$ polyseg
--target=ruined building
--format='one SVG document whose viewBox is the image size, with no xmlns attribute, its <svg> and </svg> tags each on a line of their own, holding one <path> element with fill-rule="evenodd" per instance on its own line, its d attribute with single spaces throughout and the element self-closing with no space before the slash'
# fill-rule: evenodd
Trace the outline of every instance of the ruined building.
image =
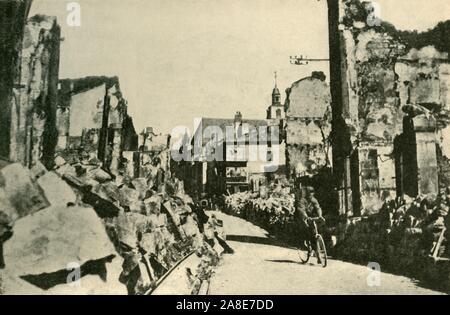
<svg viewBox="0 0 450 315">
<path fill-rule="evenodd" d="M 1 1 L 0 8 L 2 25 L 0 37 L 1 43 L 1 54 L 0 117 L 0 124 L 3 128 L 0 134 L 0 154 L 2 158 L 20 162 L 30 167 L 40 160 L 47 165 L 51 164 L 53 156 L 56 136 L 55 123 L 59 66 L 60 29 L 55 17 L 38 15 L 26 20 L 31 3 L 31 1 Z"/>
<path fill-rule="evenodd" d="M 414 196 L 438 192 L 440 186 L 448 186 L 448 177 L 438 169 L 448 163 L 450 139 L 449 128 L 450 92 L 450 65 L 447 54 L 438 52 L 434 47 L 429 46 L 419 50 L 413 49 L 405 56 L 398 59 L 395 67 L 399 83 L 398 89 L 400 94 L 401 105 L 405 115 L 403 127 L 403 133 L 396 141 L 397 187 L 398 192 Z"/>
<path fill-rule="evenodd" d="M 333 169 L 340 198 L 341 213 L 369 213 L 377 211 L 386 198 L 406 194 L 438 194 L 438 170 L 436 149 L 441 141 L 437 135 L 446 126 L 435 123 L 436 118 L 448 108 L 448 79 L 447 56 L 443 56 L 431 47 L 407 52 L 400 38 L 389 32 L 373 13 L 373 8 L 370 3 L 357 0 L 329 0 L 330 67 L 333 120 Z"/>
<path fill-rule="evenodd" d="M 329 120 L 330 112 L 330 100 L 329 87 L 325 80 L 325 75 L 321 72 L 315 72 L 309 77 L 305 78 L 293 83 L 291 87 L 286 90 L 287 94 L 285 106 L 286 110 L 285 132 L 286 138 L 286 158 L 290 175 L 297 175 L 301 176 L 307 174 L 314 175 L 318 169 L 326 166 L 330 166 L 329 159 L 331 152 L 328 146 L 328 139 L 331 129 L 331 125 Z"/>
<path fill-rule="evenodd" d="M 127 151 L 136 151 L 138 146 L 138 138 L 133 125 L 132 119 L 127 112 L 127 101 L 123 98 L 120 88 L 119 79 L 115 77 L 88 77 L 77 79 L 66 79 L 60 81 L 59 100 L 57 114 L 58 143 L 57 150 L 60 154 L 68 155 L 72 154 L 77 157 L 81 154 L 82 159 L 97 160 L 106 168 L 116 175 L 122 162 L 122 152 Z"/>
<path fill-rule="evenodd" d="M 132 174 L 131 178 L 126 178 L 126 163 L 123 152 L 138 151 L 138 140 L 131 117 L 127 114 L 127 102 L 122 95 L 117 77 L 93 77 L 58 80 L 60 30 L 55 18 L 39 15 L 26 20 L 32 1 L 2 0 L 0 4 L 0 257 L 0 294 L 148 294 L 168 272 L 189 253 L 197 252 L 198 266 L 186 279 L 186 292 L 196 294 L 203 285 L 204 277 L 218 261 L 218 254 L 206 246 L 190 205 L 193 200 L 184 193 L 183 184 L 167 175 L 160 178 L 158 170 L 168 169 L 163 160 L 147 173 Z M 72 285 L 72 269 L 79 271 L 76 281 L 82 281 L 82 285 Z M 143 154 L 154 148 L 142 148 Z"/>
<path fill-rule="evenodd" d="M 22 1 L 0 1 L 0 21 L 1 25 L 0 30 L 0 62 L 0 126 L 10 126 L 11 122 L 11 111 L 13 96 L 13 89 L 15 84 L 18 80 L 18 75 L 16 70 L 21 49 L 24 27 L 31 5 L 31 0 L 26 0 Z M 11 134 L 9 128 L 2 128 L 0 135 L 0 156 L 3 158 L 9 158 L 11 138 L 10 137 Z"/>
<path fill-rule="evenodd" d="M 132 178 L 135 177 L 147 178 L 151 176 L 156 179 L 155 185 L 158 186 L 157 182 L 162 182 L 169 173 L 170 171 L 170 152 L 169 148 L 170 142 L 170 136 L 166 134 L 157 134 L 152 127 L 146 127 L 139 135 L 139 147 L 138 151 L 123 151 L 123 158 L 125 175 Z"/>
</svg>

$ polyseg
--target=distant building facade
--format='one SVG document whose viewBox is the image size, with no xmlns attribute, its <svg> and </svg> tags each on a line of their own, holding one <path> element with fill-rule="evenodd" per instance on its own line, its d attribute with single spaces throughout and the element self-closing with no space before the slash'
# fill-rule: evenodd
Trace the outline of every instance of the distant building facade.
<svg viewBox="0 0 450 315">
<path fill-rule="evenodd" d="M 267 173 L 277 172 L 285 164 L 284 155 L 280 147 L 280 138 L 277 128 L 271 128 L 267 120 L 248 120 L 243 118 L 241 113 L 237 112 L 234 119 L 201 118 L 193 136 L 190 140 L 190 161 L 183 161 L 185 167 L 179 172 L 185 181 L 187 190 L 196 195 L 219 195 L 225 193 L 233 193 L 252 189 L 253 185 L 257 185 L 262 178 Z M 271 133 L 278 133 L 273 137 L 277 140 L 271 140 Z"/>
</svg>

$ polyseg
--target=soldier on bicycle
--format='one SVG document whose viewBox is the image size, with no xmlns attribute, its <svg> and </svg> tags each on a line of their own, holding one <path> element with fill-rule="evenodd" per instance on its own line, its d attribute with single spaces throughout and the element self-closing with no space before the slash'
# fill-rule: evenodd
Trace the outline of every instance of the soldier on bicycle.
<svg viewBox="0 0 450 315">
<path fill-rule="evenodd" d="M 311 219 L 313 218 L 317 218 L 323 221 L 325 221 L 322 215 L 322 210 L 319 203 L 315 197 L 315 193 L 314 188 L 310 187 L 306 187 L 306 195 L 301 193 L 296 194 L 295 203 L 295 207 L 294 218 L 296 223 L 298 224 L 301 236 L 301 239 L 307 248 L 306 244 L 309 242 L 313 248 L 316 254 L 317 259 L 319 264 L 321 263 L 318 245 L 315 239 L 315 234 L 314 225 Z"/>
</svg>

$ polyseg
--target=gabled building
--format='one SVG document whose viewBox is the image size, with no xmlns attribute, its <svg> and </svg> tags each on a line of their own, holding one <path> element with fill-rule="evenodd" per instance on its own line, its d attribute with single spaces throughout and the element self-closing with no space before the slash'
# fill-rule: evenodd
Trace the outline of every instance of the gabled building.
<svg viewBox="0 0 450 315">
<path fill-rule="evenodd" d="M 271 128 L 267 120 L 253 120 L 243 119 L 242 114 L 237 112 L 234 119 L 208 118 L 201 118 L 192 138 L 189 155 L 192 160 L 184 162 L 186 166 L 182 175 L 185 181 L 187 190 L 198 195 L 219 195 L 227 192 L 232 193 L 251 189 L 255 181 L 259 181 L 265 174 L 278 172 L 284 164 L 284 155 L 280 148 L 280 137 L 276 128 Z M 272 133 L 275 138 L 270 138 Z"/>
</svg>

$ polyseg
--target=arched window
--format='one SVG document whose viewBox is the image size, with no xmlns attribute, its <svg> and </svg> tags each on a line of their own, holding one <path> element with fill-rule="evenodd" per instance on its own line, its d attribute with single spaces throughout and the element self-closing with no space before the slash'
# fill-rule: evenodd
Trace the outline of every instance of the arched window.
<svg viewBox="0 0 450 315">
<path fill-rule="evenodd" d="M 276 112 L 276 118 L 279 119 L 281 118 L 281 109 L 277 109 Z"/>
</svg>

